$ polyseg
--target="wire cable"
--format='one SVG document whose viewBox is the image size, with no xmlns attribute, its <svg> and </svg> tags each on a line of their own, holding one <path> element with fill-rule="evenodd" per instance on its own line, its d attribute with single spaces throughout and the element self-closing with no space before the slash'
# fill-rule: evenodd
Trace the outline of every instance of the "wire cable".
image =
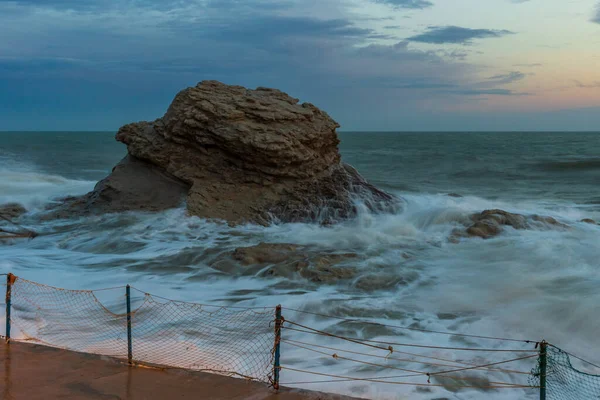
<svg viewBox="0 0 600 400">
<path fill-rule="evenodd" d="M 392 379 L 392 377 L 376 378 L 359 378 L 337 375 L 309 371 L 297 369 L 285 366 L 280 366 L 279 368 L 291 371 L 315 375 L 337 378 L 353 381 L 363 381 L 368 382 L 401 385 L 405 385 L 427 387 L 447 387 L 447 385 L 439 384 L 432 384 L 428 383 L 424 384 L 407 382 L 389 382 L 382 379 Z M 483 389 L 493 389 L 508 388 L 512 389 L 519 388 L 530 389 L 535 388 L 539 388 L 539 386 L 520 385 L 516 386 L 479 386 L 457 385 L 453 385 L 453 387 Z M 285 383 L 285 385 L 296 384 L 291 382 L 289 383 Z"/>
<path fill-rule="evenodd" d="M 488 336 L 478 335 L 464 334 L 453 332 L 440 331 L 417 328 L 387 324 L 359 319 L 350 319 L 324 314 L 290 308 L 282 307 L 283 309 L 300 313 L 308 314 L 326 318 L 337 319 L 346 322 L 355 322 L 399 329 L 421 332 L 453 336 L 457 336 L 492 340 L 507 341 L 527 343 L 536 343 L 536 341 L 521 339 L 505 338 Z"/>
<path fill-rule="evenodd" d="M 370 340 L 352 337 L 345 337 L 308 327 L 294 322 L 287 320 L 284 322 L 301 327 L 306 330 L 301 330 L 283 326 L 283 328 L 295 330 L 301 332 L 332 337 L 367 346 L 384 350 L 389 350 L 393 352 L 391 345 L 398 346 L 422 348 L 439 349 L 461 351 L 494 352 L 528 352 L 526 353 L 538 352 L 535 350 L 509 349 L 470 348 L 456 347 L 436 346 L 402 343 L 387 342 L 381 341 Z M 384 348 L 369 344 L 371 343 L 389 345 L 391 346 L 388 348 Z"/>
<path fill-rule="evenodd" d="M 398 378 L 403 378 L 419 376 L 423 376 L 432 377 L 432 376 L 449 378 L 463 380 L 471 380 L 479 378 L 467 377 L 457 377 L 445 375 L 449 373 L 478 369 L 478 367 L 465 368 L 434 373 L 423 371 L 405 369 L 392 366 L 373 363 L 349 358 L 333 354 L 333 355 L 306 347 L 297 345 L 293 345 L 313 352 L 331 357 L 335 359 L 340 359 L 358 363 L 382 368 L 398 370 L 406 372 L 411 372 L 411 374 L 407 375 L 398 376 Z M 536 357 L 534 356 L 529 356 L 527 357 L 485 365 L 482 367 L 512 362 L 527 358 Z M 516 384 L 501 382 L 497 382 L 489 381 L 493 384 L 512 386 Z"/>
<path fill-rule="evenodd" d="M 440 367 L 450 367 L 454 368 L 458 365 L 436 363 L 414 360 L 397 358 L 390 356 L 383 356 L 372 354 L 358 352 L 313 344 L 287 339 L 281 339 L 282 342 L 292 344 L 292 345 L 297 344 L 309 346 L 353 354 L 383 359 L 409 363 L 415 363 Z M 512 374 L 517 374 L 530 375 L 530 372 L 519 371 L 506 369 L 482 367 L 475 364 L 461 362 L 450 360 L 439 359 L 439 360 L 446 361 L 458 364 L 466 365 L 488 370 Z M 433 357 L 420 356 L 420 357 L 433 358 Z"/>
</svg>

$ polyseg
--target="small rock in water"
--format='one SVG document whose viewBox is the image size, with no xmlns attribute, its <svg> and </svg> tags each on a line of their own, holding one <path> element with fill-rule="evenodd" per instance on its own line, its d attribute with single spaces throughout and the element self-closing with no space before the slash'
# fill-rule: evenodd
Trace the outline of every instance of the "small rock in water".
<svg viewBox="0 0 600 400">
<path fill-rule="evenodd" d="M 597 224 L 597 222 L 595 220 L 587 218 L 583 219 L 580 222 L 591 224 Z"/>
<path fill-rule="evenodd" d="M 498 235 L 502 232 L 502 228 L 499 222 L 493 219 L 488 220 L 482 220 L 478 221 L 467 229 L 467 234 L 471 236 L 477 236 L 485 239 L 491 237 Z"/>
<path fill-rule="evenodd" d="M 503 232 L 503 226 L 509 226 L 519 230 L 530 229 L 538 225 L 557 227 L 568 230 L 569 226 L 557 221 L 554 217 L 536 215 L 528 216 L 508 212 L 503 210 L 495 209 L 491 210 L 486 210 L 480 213 L 472 214 L 470 218 L 474 223 L 466 228 L 466 236 L 480 237 L 486 239 L 496 236 Z M 452 243 L 458 243 L 460 237 L 465 236 L 460 230 L 454 230 L 448 241 Z"/>
<path fill-rule="evenodd" d="M 463 198 L 463 196 L 459 194 L 455 193 L 451 193 L 447 194 L 447 196 L 457 198 Z"/>
<path fill-rule="evenodd" d="M 232 257 L 243 265 L 268 264 L 273 264 L 282 262 L 288 260 L 297 252 L 298 246 L 292 244 L 278 243 L 261 243 L 255 246 L 237 248 L 232 252 Z"/>
<path fill-rule="evenodd" d="M 10 219 L 14 219 L 19 217 L 27 212 L 27 209 L 18 203 L 7 203 L 0 206 L 0 216 Z"/>
<path fill-rule="evenodd" d="M 230 254 L 231 258 L 247 268 L 258 267 L 265 276 L 284 276 L 289 278 L 298 275 L 313 282 L 332 283 L 353 278 L 356 273 L 356 268 L 340 265 L 349 260 L 357 258 L 357 254 L 351 253 L 337 254 L 339 253 L 324 254 L 320 252 L 316 253 L 307 248 L 292 244 L 284 243 L 261 243 L 254 246 L 237 248 Z M 231 264 L 225 262 L 227 258 L 221 257 L 214 262 L 212 267 L 228 273 L 234 272 Z M 262 268 L 270 266 L 266 271 Z M 224 265 L 227 270 L 222 269 Z"/>
<path fill-rule="evenodd" d="M 358 278 L 354 284 L 357 289 L 368 291 L 384 290 L 393 288 L 401 285 L 403 286 L 409 283 L 402 277 L 396 276 L 389 274 L 383 274 L 381 275 L 369 275 L 363 276 Z"/>
<path fill-rule="evenodd" d="M 533 215 L 531 218 L 532 220 L 537 222 L 541 222 L 545 224 L 551 225 L 563 228 L 568 228 L 568 225 L 561 223 L 554 218 L 553 217 L 545 216 Z"/>
</svg>

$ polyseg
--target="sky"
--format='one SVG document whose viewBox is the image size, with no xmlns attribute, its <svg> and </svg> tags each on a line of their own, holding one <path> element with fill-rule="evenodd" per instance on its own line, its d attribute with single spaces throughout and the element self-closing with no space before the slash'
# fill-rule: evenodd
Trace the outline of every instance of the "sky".
<svg viewBox="0 0 600 400">
<path fill-rule="evenodd" d="M 200 81 L 212 79 L 253 88 L 258 86 L 275 87 L 325 110 L 342 125 L 341 130 L 380 131 L 600 131 L 600 0 L 0 0 L 0 130 L 115 130 L 124 123 L 161 117 L 177 92 Z"/>
</svg>

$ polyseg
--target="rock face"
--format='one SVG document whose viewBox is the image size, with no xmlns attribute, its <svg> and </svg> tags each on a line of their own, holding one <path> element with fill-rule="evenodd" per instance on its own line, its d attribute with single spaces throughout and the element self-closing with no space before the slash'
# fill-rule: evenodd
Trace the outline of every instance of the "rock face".
<svg viewBox="0 0 600 400">
<path fill-rule="evenodd" d="M 170 175 L 156 166 L 127 155 L 122 161 L 113 168 L 111 175 L 97 183 L 93 191 L 81 197 L 74 197 L 66 199 L 65 206 L 51 213 L 48 217 L 55 218 L 68 217 L 74 213 L 85 214 L 111 212 L 119 212 L 131 210 L 158 211 L 176 207 L 182 204 L 189 189 L 189 185 Z"/>
<path fill-rule="evenodd" d="M 469 217 L 473 223 L 467 227 L 465 232 L 459 231 L 455 231 L 450 239 L 452 242 L 456 242 L 458 237 L 470 236 L 473 237 L 480 237 L 485 239 L 493 237 L 501 233 L 504 226 L 510 226 L 517 230 L 539 228 L 546 228 L 550 227 L 564 229 L 570 228 L 568 226 L 559 222 L 552 217 L 535 215 L 526 216 L 519 214 L 511 213 L 503 210 L 495 209 L 493 210 L 486 210 L 480 213 L 473 214 Z"/>
<path fill-rule="evenodd" d="M 238 86 L 230 86 L 214 81 L 204 81 L 179 93 L 163 117 L 151 122 L 141 122 L 122 126 L 115 138 L 127 145 L 129 156 L 119 164 L 111 176 L 99 183 L 95 190 L 84 199 L 87 208 L 113 211 L 163 208 L 173 206 L 185 187 L 187 207 L 190 214 L 202 217 L 222 219 L 234 224 L 248 222 L 266 224 L 272 221 L 317 221 L 328 223 L 353 216 L 356 212 L 353 200 L 361 198 L 371 210 L 397 207 L 397 200 L 366 182 L 355 169 L 341 162 L 336 131 L 339 125 L 324 112 L 310 103 L 299 104 L 297 100 L 278 90 L 262 88 L 251 90 Z M 154 185 L 158 184 L 163 194 L 159 196 L 145 196 Z"/>
</svg>

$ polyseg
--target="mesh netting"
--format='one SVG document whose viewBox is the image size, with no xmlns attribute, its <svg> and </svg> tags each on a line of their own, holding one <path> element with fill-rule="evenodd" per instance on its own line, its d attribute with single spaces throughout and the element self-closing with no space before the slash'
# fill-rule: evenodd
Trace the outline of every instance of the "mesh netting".
<svg viewBox="0 0 600 400">
<path fill-rule="evenodd" d="M 546 377 L 546 399 L 551 400 L 575 399 L 579 400 L 588 399 L 600 399 L 600 376 L 586 373 L 577 369 L 572 366 L 569 354 L 560 349 L 549 345 L 546 349 L 547 356 Z M 540 366 L 538 362 L 538 366 L 532 371 L 530 382 L 533 386 L 540 386 Z"/>
<path fill-rule="evenodd" d="M 272 323 L 275 317 L 274 310 L 245 310 L 224 308 L 172 301 L 162 301 L 150 295 L 146 295 L 145 301 L 135 312 L 132 317 L 133 352 L 135 358 L 146 362 L 192 369 L 198 369 L 229 373 L 264 381 L 268 381 L 272 372 L 273 364 L 274 327 Z"/>
<path fill-rule="evenodd" d="M 180 368 L 208 371 L 269 382 L 273 371 L 274 319 L 274 310 L 269 308 L 253 309 L 230 308 L 173 301 L 144 294 L 131 314 L 133 359 L 140 362 Z M 127 314 L 112 312 L 100 302 L 94 291 L 63 290 L 18 278 L 12 287 L 12 309 L 11 322 L 22 334 L 25 339 L 71 350 L 123 358 L 128 357 L 127 326 Z M 122 310 L 126 302 L 124 287 L 117 297 L 117 302 Z"/>
</svg>

